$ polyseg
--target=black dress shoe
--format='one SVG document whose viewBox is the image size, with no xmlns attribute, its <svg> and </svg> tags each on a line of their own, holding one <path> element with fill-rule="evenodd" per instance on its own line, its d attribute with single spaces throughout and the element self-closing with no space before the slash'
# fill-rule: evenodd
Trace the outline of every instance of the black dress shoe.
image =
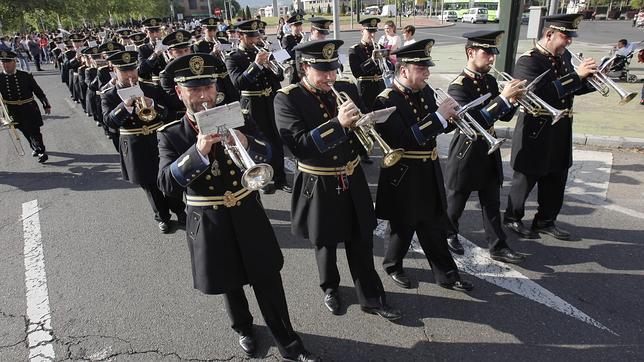
<svg viewBox="0 0 644 362">
<path fill-rule="evenodd" d="M 333 291 L 324 295 L 324 303 L 331 313 L 335 315 L 339 315 L 340 313 L 341 304 L 339 295 L 337 291 Z"/>
<path fill-rule="evenodd" d="M 372 164 L 373 162 L 373 161 L 368 155 L 365 155 L 361 156 L 361 162 L 367 164 Z"/>
<path fill-rule="evenodd" d="M 504 226 L 511 231 L 517 234 L 521 237 L 527 239 L 537 239 L 540 237 L 535 233 L 531 230 L 524 226 L 522 222 L 519 220 L 517 221 L 504 222 Z"/>
<path fill-rule="evenodd" d="M 177 220 L 178 224 L 182 226 L 186 226 L 186 224 L 187 216 L 185 212 L 181 212 L 181 213 L 177 215 Z"/>
<path fill-rule="evenodd" d="M 43 153 L 38 155 L 38 161 L 39 163 L 43 163 L 47 161 L 48 159 L 48 155 L 45 153 Z"/>
<path fill-rule="evenodd" d="M 490 251 L 490 257 L 494 260 L 507 263 L 518 264 L 525 260 L 525 256 L 518 253 L 509 248 L 503 248 L 496 251 Z"/>
<path fill-rule="evenodd" d="M 255 353 L 257 348 L 256 343 L 254 336 L 250 335 L 243 335 L 239 337 L 239 344 L 247 356 L 250 357 Z"/>
<path fill-rule="evenodd" d="M 292 187 L 285 181 L 281 182 L 275 182 L 275 188 L 283 191 L 287 193 L 292 193 Z"/>
<path fill-rule="evenodd" d="M 458 237 L 458 235 L 454 234 L 447 237 L 447 244 L 450 251 L 456 254 L 460 255 L 464 255 L 464 249 Z"/>
<path fill-rule="evenodd" d="M 275 186 L 272 184 L 268 184 L 260 189 L 260 192 L 263 194 L 271 194 L 275 193 Z"/>
<path fill-rule="evenodd" d="M 571 237 L 570 233 L 557 227 L 554 222 L 543 224 L 539 222 L 533 222 L 532 227 L 532 231 L 536 233 L 544 233 L 552 236 L 557 239 L 562 240 L 570 240 Z"/>
<path fill-rule="evenodd" d="M 160 221 L 158 224 L 158 226 L 162 233 L 166 234 L 168 233 L 170 228 L 169 227 L 169 223 L 166 221 Z"/>
<path fill-rule="evenodd" d="M 322 361 L 319 358 L 310 352 L 309 352 L 305 350 L 296 355 L 290 355 L 284 356 L 282 357 L 283 361 L 309 362 L 313 362 Z"/>
<path fill-rule="evenodd" d="M 452 290 L 464 292 L 473 290 L 474 288 L 473 284 L 469 282 L 465 281 L 458 280 L 452 283 L 440 283 L 439 285 L 444 288 Z"/>
<path fill-rule="evenodd" d="M 32 151 L 32 157 L 37 157 L 39 154 L 37 151 Z"/>
<path fill-rule="evenodd" d="M 391 307 L 386 304 L 381 305 L 376 307 L 369 307 L 361 306 L 361 310 L 366 313 L 371 314 L 378 315 L 388 320 L 396 320 L 402 317 L 402 313 L 399 311 Z"/>
<path fill-rule="evenodd" d="M 411 282 L 410 280 L 403 271 L 396 271 L 390 274 L 389 273 L 390 278 L 394 281 L 394 283 L 401 287 L 406 289 L 410 289 L 411 287 Z"/>
</svg>

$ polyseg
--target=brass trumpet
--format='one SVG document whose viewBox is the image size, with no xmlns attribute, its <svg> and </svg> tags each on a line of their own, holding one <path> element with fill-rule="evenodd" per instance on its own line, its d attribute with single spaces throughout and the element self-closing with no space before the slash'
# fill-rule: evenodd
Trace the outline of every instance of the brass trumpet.
<svg viewBox="0 0 644 362">
<path fill-rule="evenodd" d="M 285 78 L 290 78 L 293 73 L 293 68 L 291 64 L 284 64 L 280 63 L 273 59 L 271 60 L 269 55 L 269 61 L 265 64 L 275 75 L 279 75 L 281 69 L 283 73 Z M 264 47 L 261 48 L 254 44 L 253 45 L 258 52 L 270 52 Z M 262 45 L 264 46 L 267 44 L 262 41 Z"/>
<path fill-rule="evenodd" d="M 615 58 L 613 57 L 604 63 L 602 67 L 598 69 L 598 72 L 592 75 L 587 78 L 588 83 L 599 92 L 602 96 L 606 97 L 609 95 L 611 87 L 620 97 L 619 105 L 625 105 L 638 95 L 636 92 L 629 92 L 618 86 L 607 74 Z M 577 69 L 584 59 L 580 53 L 575 53 L 571 52 L 571 62 L 575 70 Z"/>
<path fill-rule="evenodd" d="M 390 167 L 397 163 L 402 158 L 404 151 L 402 148 L 392 149 L 378 133 L 375 129 L 373 122 L 369 122 L 365 116 L 360 111 L 359 113 L 360 119 L 355 124 L 353 130 L 362 145 L 369 154 L 372 151 L 374 146 L 374 141 L 378 144 L 383 151 L 383 158 L 381 163 L 381 167 L 386 168 Z M 337 91 L 333 85 L 333 82 L 329 82 L 328 84 L 335 95 L 338 105 L 342 104 L 351 100 L 347 93 Z"/>
<path fill-rule="evenodd" d="M 565 114 L 565 110 L 559 110 L 550 105 L 538 96 L 532 91 L 537 84 L 549 71 L 548 70 L 533 80 L 526 88 L 526 92 L 525 96 L 517 101 L 525 110 L 527 112 L 536 115 L 541 114 L 542 109 L 546 111 L 553 117 L 552 124 L 554 124 L 560 120 Z M 506 72 L 500 71 L 493 67 L 491 71 L 498 75 L 502 82 L 498 83 L 499 87 L 499 91 L 502 91 L 504 85 L 502 83 L 514 80 L 514 78 Z"/>
<path fill-rule="evenodd" d="M 479 105 L 489 98 L 492 94 L 488 93 L 463 106 L 458 107 L 456 116 L 452 118 L 452 121 L 466 137 L 472 142 L 476 140 L 479 134 L 483 137 L 489 147 L 488 154 L 489 155 L 496 151 L 507 140 L 502 138 L 497 139 L 487 132 L 487 130 L 476 121 L 472 116 L 467 113 L 470 109 Z M 429 86 L 434 92 L 437 104 L 439 105 L 451 97 L 439 87 L 435 89 Z"/>
<path fill-rule="evenodd" d="M 234 129 L 223 126 L 217 129 L 226 153 L 235 164 L 243 173 L 241 177 L 241 182 L 244 187 L 249 190 L 254 191 L 258 190 L 270 183 L 273 177 L 274 172 L 271 165 L 264 163 L 256 164 L 252 159 L 239 139 Z M 233 144 L 228 143 L 229 136 L 233 140 Z M 204 109 L 207 109 L 207 103 L 203 103 Z"/>
<path fill-rule="evenodd" d="M 381 71 L 383 79 L 385 83 L 386 88 L 390 88 L 392 86 L 394 77 L 394 71 L 391 70 L 387 64 L 386 60 L 390 53 L 389 49 L 382 49 L 377 42 L 373 42 L 374 46 L 374 49 L 372 53 L 372 58 L 376 63 Z"/>
<path fill-rule="evenodd" d="M 145 100 L 145 96 L 140 96 L 135 99 L 136 114 L 140 120 L 145 122 L 149 122 L 157 118 L 157 114 L 156 110 L 152 107 L 148 107 Z M 136 85 L 131 78 L 129 80 L 130 86 Z"/>
</svg>

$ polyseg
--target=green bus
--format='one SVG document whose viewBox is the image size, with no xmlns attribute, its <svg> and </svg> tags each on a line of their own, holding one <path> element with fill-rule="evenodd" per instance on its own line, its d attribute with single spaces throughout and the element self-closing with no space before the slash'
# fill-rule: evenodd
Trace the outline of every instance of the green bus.
<svg viewBox="0 0 644 362">
<path fill-rule="evenodd" d="M 467 13 L 470 7 L 471 0 L 449 0 L 443 2 L 443 10 L 454 10 L 457 12 L 459 21 L 465 13 Z M 440 8 L 436 9 L 440 11 Z"/>
<path fill-rule="evenodd" d="M 489 1 L 473 1 L 473 5 L 470 7 L 483 7 L 488 9 L 488 21 L 491 22 L 499 22 L 498 15 L 499 0 L 491 0 Z"/>
</svg>

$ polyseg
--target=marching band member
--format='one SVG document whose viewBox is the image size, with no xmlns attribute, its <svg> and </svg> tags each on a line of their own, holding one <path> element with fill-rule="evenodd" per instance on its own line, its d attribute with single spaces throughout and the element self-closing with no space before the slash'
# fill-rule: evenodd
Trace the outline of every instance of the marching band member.
<svg viewBox="0 0 644 362">
<path fill-rule="evenodd" d="M 137 61 L 138 53 L 134 51 L 122 51 L 113 54 L 107 59 L 113 66 L 116 77 L 116 84 L 111 88 L 103 91 L 101 96 L 103 117 L 105 123 L 111 127 L 119 129 L 119 147 L 123 179 L 139 186 L 144 190 L 154 212 L 154 216 L 162 233 L 169 233 L 170 210 L 176 214 L 179 224 L 185 225 L 186 216 L 183 203 L 180 199 L 164 196 L 157 186 L 156 181 L 156 176 L 158 172 L 158 149 L 156 135 L 156 130 L 162 126 L 167 118 L 167 107 L 166 96 L 160 87 L 151 83 L 138 82 Z M 118 93 L 119 89 L 130 87 L 138 83 L 145 96 L 136 99 L 132 98 L 122 101 Z"/>
<path fill-rule="evenodd" d="M 534 48 L 523 54 L 517 61 L 514 77 L 531 81 L 546 70 L 550 70 L 534 92 L 547 103 L 558 109 L 566 110 L 566 115 L 553 125 L 549 114 L 537 115 L 521 112 L 513 134 L 511 160 L 511 165 L 514 171 L 511 188 L 504 217 L 504 225 L 510 230 L 522 237 L 530 239 L 539 237 L 538 233 L 545 233 L 561 240 L 571 239 L 570 233 L 555 225 L 555 221 L 562 207 L 568 171 L 572 164 L 572 108 L 574 96 L 595 91 L 585 80 L 597 71 L 596 62 L 590 58 L 583 61 L 575 71 L 572 67 L 570 52 L 566 49 L 577 35 L 578 26 L 582 19 L 581 14 L 563 14 L 543 17 L 544 27 L 541 38 Z M 530 230 L 521 223 L 525 212 L 525 201 L 535 185 L 538 185 L 538 209 Z"/>
<path fill-rule="evenodd" d="M 291 57 L 289 61 L 292 66 L 295 66 L 295 60 L 296 58 L 295 51 L 292 49 L 301 42 L 303 38 L 302 29 L 303 20 L 301 14 L 297 13 L 286 20 L 287 25 L 291 27 L 291 32 L 282 38 L 281 46 L 288 52 Z M 290 84 L 295 84 L 299 82 L 300 78 L 296 71 L 293 71 L 292 74 L 291 79 L 288 80 Z"/>
<path fill-rule="evenodd" d="M 449 220 L 447 241 L 451 251 L 461 255 L 465 252 L 458 238 L 459 221 L 471 193 L 477 191 L 481 207 L 485 233 L 488 242 L 490 255 L 492 259 L 509 263 L 519 263 L 524 260 L 524 256 L 513 251 L 507 244 L 507 238 L 501 226 L 500 205 L 500 188 L 503 182 L 503 173 L 500 149 L 488 155 L 489 145 L 481 134 L 473 141 L 457 129 L 452 140 L 446 166 L 447 212 Z M 506 122 L 511 120 L 516 110 L 516 100 L 522 96 L 524 81 L 512 80 L 500 91 L 496 80 L 489 72 L 493 66 L 503 31 L 488 31 L 484 30 L 462 34 L 467 40 L 466 47 L 467 65 L 458 77 L 450 84 L 448 92 L 459 104 L 464 105 L 487 93 L 493 94 L 484 103 L 467 113 L 494 137 L 494 122 L 498 120 Z"/>
<path fill-rule="evenodd" d="M 330 31 L 330 26 L 333 22 L 332 20 L 321 17 L 314 17 L 306 20 L 311 23 L 311 25 L 308 41 L 319 40 L 324 40 L 329 35 Z"/>
<path fill-rule="evenodd" d="M 434 65 L 431 59 L 431 50 L 434 44 L 434 39 L 424 39 L 396 50 L 397 62 L 393 87 L 385 90 L 377 97 L 374 108 L 381 109 L 396 106 L 396 110 L 385 123 L 377 125 L 377 129 L 391 148 L 403 148 L 405 152 L 402 159 L 391 167 L 381 168 L 376 199 L 376 217 L 390 221 L 390 238 L 383 262 L 383 267 L 395 284 L 404 288 L 411 288 L 411 282 L 403 268 L 403 259 L 408 251 L 414 231 L 429 262 L 436 281 L 442 287 L 466 292 L 473 288 L 471 283 L 461 280 L 458 269 L 446 244 L 446 230 L 447 224 L 444 182 L 436 146 L 436 136 L 452 129 L 447 120 L 454 116 L 457 103 L 451 98 L 437 106 L 433 90 L 426 82 L 430 74 L 429 67 Z"/>
<path fill-rule="evenodd" d="M 9 50 L 2 50 L 0 53 L 0 63 L 2 67 L 0 74 L 0 93 L 2 97 L 2 101 L 6 106 L 9 115 L 16 124 L 15 128 L 20 130 L 29 143 L 33 157 L 37 157 L 39 163 L 44 163 L 48 158 L 40 129 L 43 125 L 42 116 L 37 104 L 34 99 L 34 94 L 41 102 L 46 115 L 51 113 L 51 106 L 42 90 L 35 80 L 31 73 L 17 69 L 16 64 L 17 54 Z"/>
<path fill-rule="evenodd" d="M 138 57 L 139 63 L 138 74 L 140 79 L 157 82 L 159 78 L 159 73 L 165 68 L 166 64 L 165 58 L 163 56 L 163 50 L 157 48 L 157 44 L 160 40 L 161 35 L 160 28 L 163 24 L 161 19 L 157 18 L 147 18 L 142 23 L 149 42 L 138 47 Z"/>
<path fill-rule="evenodd" d="M 180 29 L 165 36 L 162 41 L 162 44 L 167 47 L 168 64 L 173 60 L 189 54 L 192 52 L 190 44 L 191 33 L 182 29 Z M 166 66 L 164 70 L 159 73 L 160 84 L 163 89 L 169 96 L 169 104 L 170 112 L 174 112 L 169 115 L 172 120 L 180 119 L 185 113 L 184 103 L 179 99 L 175 89 L 176 84 L 174 80 L 175 75 L 172 72 L 171 67 Z"/>
<path fill-rule="evenodd" d="M 284 166 L 284 153 L 282 143 L 275 123 L 274 100 L 276 92 L 280 87 L 280 82 L 284 79 L 281 68 L 276 75 L 268 67 L 270 53 L 266 51 L 257 51 L 256 47 L 260 37 L 259 29 L 259 20 L 254 19 L 239 22 L 234 26 L 241 35 L 239 47 L 235 52 L 230 54 L 226 61 L 226 65 L 233 83 L 241 93 L 241 108 L 252 117 L 261 131 L 271 144 L 273 155 L 271 163 L 275 173 L 274 178 L 274 185 L 269 185 L 261 190 L 265 193 L 272 193 L 276 188 L 288 193 L 292 193 L 292 188 L 287 181 Z"/>
<path fill-rule="evenodd" d="M 239 345 L 248 356 L 252 356 L 257 348 L 253 330 L 253 320 L 243 286 L 248 284 L 252 286 L 262 315 L 283 359 L 289 361 L 315 361 L 316 357 L 306 350 L 291 324 L 280 272 L 283 265 L 283 256 L 269 220 L 261 204 L 259 194 L 243 187 L 241 183 L 242 172 L 225 152 L 222 143 L 231 140 L 221 140 L 220 134 L 201 134 L 193 114 L 199 111 L 216 106 L 217 90 L 215 85 L 216 59 L 211 54 L 187 54 L 169 63 L 167 71 L 175 75 L 176 91 L 187 110 L 183 118 L 164 127 L 158 133 L 160 155 L 158 183 L 164 193 L 180 197 L 185 193 L 190 217 L 186 229 L 192 265 L 194 287 L 207 295 L 222 294 L 232 327 L 239 335 Z M 251 118 L 245 117 L 246 125 L 234 131 L 250 156 L 257 162 L 265 162 L 271 155 L 271 145 L 263 141 Z"/>
<path fill-rule="evenodd" d="M 295 235 L 308 239 L 314 244 L 321 288 L 324 293 L 324 305 L 335 315 L 341 314 L 341 302 L 338 290 L 340 279 L 336 259 L 337 244 L 344 242 L 349 266 L 361 308 L 366 313 L 377 314 L 386 319 L 393 320 L 401 317 L 401 313 L 387 305 L 383 286 L 373 264 L 373 230 L 377 225 L 371 196 L 365 175 L 359 163 L 358 150 L 362 145 L 351 128 L 359 118 L 359 112 L 364 110 L 354 84 L 347 82 L 336 82 L 337 70 L 340 65 L 338 61 L 338 47 L 344 43 L 340 40 L 324 40 L 303 43 L 294 48 L 301 60 L 304 77 L 300 83 L 281 89 L 275 99 L 275 115 L 281 137 L 299 162 L 291 205 L 292 231 Z M 338 91 L 346 92 L 351 99 L 340 104 L 331 89 L 333 82 Z"/>
</svg>

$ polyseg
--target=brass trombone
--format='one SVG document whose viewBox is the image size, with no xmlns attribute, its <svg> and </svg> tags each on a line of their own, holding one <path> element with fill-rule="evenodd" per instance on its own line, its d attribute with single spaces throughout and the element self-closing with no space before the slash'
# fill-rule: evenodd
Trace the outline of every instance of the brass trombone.
<svg viewBox="0 0 644 362">
<path fill-rule="evenodd" d="M 392 149 L 377 132 L 374 127 L 374 123 L 369 121 L 368 118 L 359 111 L 360 119 L 355 124 L 353 130 L 364 148 L 369 154 L 373 149 L 375 140 L 383 151 L 383 158 L 381 163 L 381 167 L 386 168 L 390 167 L 397 163 L 402 157 L 404 155 L 404 151 L 402 148 Z M 351 101 L 351 99 L 346 92 L 340 92 L 333 86 L 333 82 L 329 82 L 328 84 L 331 88 L 337 100 L 338 106 L 346 102 Z"/>
<path fill-rule="evenodd" d="M 496 151 L 507 140 L 503 138 L 498 139 L 494 137 L 470 115 L 467 112 L 471 109 L 481 104 L 486 100 L 492 96 L 488 93 L 463 106 L 460 106 L 456 109 L 457 113 L 455 117 L 452 117 L 452 121 L 466 137 L 473 142 L 477 139 L 479 134 L 481 135 L 489 146 L 488 155 Z M 429 85 L 430 89 L 432 89 L 436 99 L 437 105 L 441 104 L 452 97 L 439 88 L 434 89 Z"/>
<path fill-rule="evenodd" d="M 619 95 L 620 99 L 619 105 L 625 105 L 637 96 L 637 92 L 629 92 L 618 86 L 607 74 L 615 58 L 614 57 L 603 63 L 605 64 L 596 71 L 598 72 L 586 78 L 589 84 L 599 92 L 602 96 L 606 97 L 609 95 L 611 87 Z M 577 69 L 584 59 L 581 53 L 575 53 L 571 52 L 571 62 L 575 70 Z"/>
<path fill-rule="evenodd" d="M 553 117 L 552 124 L 554 124 L 560 120 L 566 113 L 566 111 L 557 109 L 550 105 L 534 93 L 533 90 L 539 82 L 550 70 L 547 70 L 532 81 L 526 88 L 526 93 L 524 97 L 517 100 L 518 103 L 524 108 L 526 112 L 536 115 L 540 114 L 543 109 Z M 515 79 L 506 72 L 500 71 L 493 67 L 491 71 L 498 75 L 501 81 L 498 83 L 499 87 L 499 91 L 502 91 L 505 82 L 509 82 Z"/>
<path fill-rule="evenodd" d="M 21 142 L 20 136 L 15 127 L 16 123 L 12 119 L 4 102 L 1 93 L 0 96 L 0 126 L 7 129 L 13 145 L 16 152 L 19 156 L 24 156 L 25 152 Z"/>
</svg>

